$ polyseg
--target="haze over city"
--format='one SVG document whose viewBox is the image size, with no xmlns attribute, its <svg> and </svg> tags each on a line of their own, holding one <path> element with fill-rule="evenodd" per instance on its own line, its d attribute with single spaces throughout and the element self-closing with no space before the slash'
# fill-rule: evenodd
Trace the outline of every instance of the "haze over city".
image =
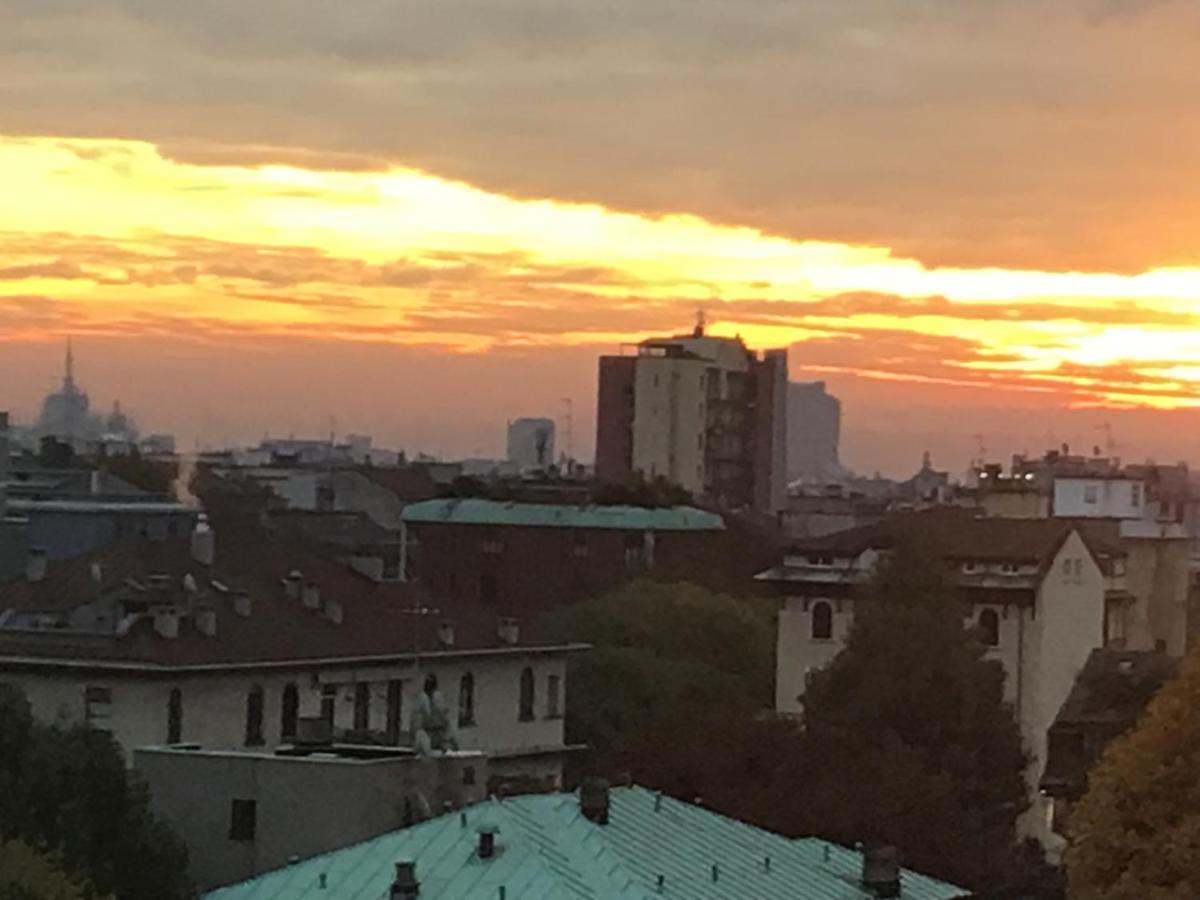
<svg viewBox="0 0 1200 900">
<path fill-rule="evenodd" d="M 357 16 L 277 2 L 277 29 L 249 27 L 267 12 L 224 3 L 179 10 L 141 4 L 0 4 L 6 20 L 0 131 L 0 369 L 16 419 L 29 420 L 58 376 L 65 338 L 75 336 L 81 377 L 96 398 L 122 398 L 142 419 L 190 444 L 259 439 L 263 433 L 369 432 L 387 444 L 449 455 L 498 454 L 507 417 L 563 414 L 562 397 L 573 397 L 577 455 L 592 450 L 596 356 L 650 335 L 686 331 L 702 307 L 713 335 L 741 335 L 754 349 L 789 346 L 791 378 L 823 378 L 844 402 L 843 461 L 862 471 L 911 472 L 924 449 L 958 472 L 983 440 L 991 454 L 1106 443 L 1108 422 L 1123 457 L 1197 458 L 1200 271 L 1191 239 L 1199 224 L 1191 193 L 1200 152 L 1190 111 L 1200 74 L 1190 62 L 1200 11 L 1182 2 L 956 3 L 611 3 L 601 17 L 574 3 L 366 4 Z"/>
</svg>

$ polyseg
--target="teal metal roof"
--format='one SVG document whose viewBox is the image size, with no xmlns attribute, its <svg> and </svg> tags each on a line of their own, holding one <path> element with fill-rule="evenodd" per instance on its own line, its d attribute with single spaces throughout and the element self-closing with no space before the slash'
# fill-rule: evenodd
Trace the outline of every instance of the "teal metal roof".
<svg viewBox="0 0 1200 900">
<path fill-rule="evenodd" d="M 404 509 L 403 518 L 406 523 L 444 523 L 478 525 L 517 525 L 521 526 L 664 531 L 708 531 L 724 529 L 724 522 L 719 515 L 690 507 L 649 508 L 633 506 L 562 505 L 470 499 L 436 499 L 411 504 Z"/>
<path fill-rule="evenodd" d="M 385 900 L 399 860 L 415 861 L 421 900 L 497 900 L 502 886 L 508 900 L 655 900 L 662 897 L 692 900 L 871 900 L 859 884 L 862 854 L 816 839 L 791 840 L 638 787 L 613 788 L 609 824 L 600 826 L 582 817 L 575 794 L 536 795 L 489 801 L 302 862 L 207 894 L 204 900 Z M 968 891 L 906 870 L 901 878 L 904 900 L 948 900 L 966 896 Z M 479 825 L 498 825 L 496 856 L 484 861 L 475 853 Z"/>
</svg>

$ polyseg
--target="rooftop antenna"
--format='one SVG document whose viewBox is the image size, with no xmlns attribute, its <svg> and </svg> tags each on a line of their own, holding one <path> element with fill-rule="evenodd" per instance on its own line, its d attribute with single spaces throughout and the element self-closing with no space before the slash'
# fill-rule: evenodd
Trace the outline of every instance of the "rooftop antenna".
<svg viewBox="0 0 1200 900">
<path fill-rule="evenodd" d="M 977 433 L 972 436 L 976 444 L 976 465 L 981 467 L 987 463 L 987 455 L 988 451 L 985 442 L 985 436 L 981 433 Z"/>
<path fill-rule="evenodd" d="M 1112 425 L 1110 421 L 1105 421 L 1095 427 L 1105 433 L 1105 451 L 1109 458 L 1113 457 L 1117 448 L 1117 444 L 1114 438 Z"/>
</svg>

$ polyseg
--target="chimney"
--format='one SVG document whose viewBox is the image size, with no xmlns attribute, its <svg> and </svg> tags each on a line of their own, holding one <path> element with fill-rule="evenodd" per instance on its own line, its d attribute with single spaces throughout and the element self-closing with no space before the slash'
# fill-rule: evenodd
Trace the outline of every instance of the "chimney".
<svg viewBox="0 0 1200 900">
<path fill-rule="evenodd" d="M 416 900 L 420 893 L 420 884 L 416 876 L 416 865 L 414 861 L 404 860 L 395 863 L 395 877 L 390 889 L 390 900 Z"/>
<path fill-rule="evenodd" d="M 324 609 L 324 615 L 330 622 L 336 625 L 341 625 L 344 620 L 344 608 L 340 601 L 333 599 L 325 600 Z"/>
<path fill-rule="evenodd" d="M 319 610 L 321 606 L 320 586 L 311 581 L 305 581 L 301 591 L 301 598 L 304 608 L 311 610 Z"/>
<path fill-rule="evenodd" d="M 177 638 L 179 631 L 179 614 L 174 608 L 166 607 L 155 608 L 153 615 L 153 622 L 155 631 L 159 636 L 169 640 Z"/>
<path fill-rule="evenodd" d="M 590 821 L 600 825 L 607 825 L 609 818 L 610 801 L 609 794 L 609 783 L 601 778 L 592 777 L 584 779 L 580 786 L 579 801 L 582 815 Z"/>
<path fill-rule="evenodd" d="M 863 852 L 862 884 L 864 889 L 875 898 L 896 898 L 901 896 L 901 880 L 898 850 L 891 846 L 866 847 Z"/>
<path fill-rule="evenodd" d="M 303 575 L 299 570 L 293 569 L 283 580 L 285 595 L 288 600 L 296 600 L 300 599 L 303 582 Z"/>
<path fill-rule="evenodd" d="M 217 620 L 215 608 L 207 607 L 200 607 L 195 611 L 194 618 L 196 629 L 199 633 L 208 637 L 215 637 L 217 632 Z"/>
<path fill-rule="evenodd" d="M 190 540 L 190 550 L 192 559 L 201 566 L 211 567 L 213 563 L 215 554 L 215 535 L 208 522 L 207 517 L 202 514 L 199 518 L 195 528 L 192 532 Z"/>
<path fill-rule="evenodd" d="M 519 623 L 517 619 L 513 618 L 501 618 L 498 623 L 497 635 L 500 641 L 505 644 L 512 645 L 516 645 L 519 640 Z"/>
<path fill-rule="evenodd" d="M 233 607 L 236 614 L 245 618 L 250 616 L 252 612 L 252 599 L 248 593 L 244 591 L 239 591 L 233 594 Z"/>
<path fill-rule="evenodd" d="M 499 829 L 495 822 L 485 821 L 480 823 L 477 829 L 478 842 L 477 847 L 478 856 L 482 859 L 490 859 L 494 857 L 496 848 L 495 839 Z"/>
<path fill-rule="evenodd" d="M 439 624 L 437 633 L 439 644 L 446 648 L 454 647 L 456 638 L 455 629 L 455 624 L 451 621 L 444 621 Z"/>
<path fill-rule="evenodd" d="M 30 583 L 40 582 L 45 578 L 47 570 L 47 553 L 44 548 L 36 547 L 29 547 L 26 563 L 26 578 Z"/>
</svg>

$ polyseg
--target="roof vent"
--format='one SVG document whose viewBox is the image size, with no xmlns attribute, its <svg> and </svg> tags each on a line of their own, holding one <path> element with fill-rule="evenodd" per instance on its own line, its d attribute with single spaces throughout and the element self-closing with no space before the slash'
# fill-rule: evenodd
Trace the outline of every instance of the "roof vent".
<svg viewBox="0 0 1200 900">
<path fill-rule="evenodd" d="M 455 629 L 455 624 L 450 621 L 444 621 L 439 624 L 437 636 L 439 643 L 444 647 L 449 648 L 454 646 L 456 638 Z"/>
<path fill-rule="evenodd" d="M 477 829 L 478 842 L 477 846 L 478 856 L 482 859 L 490 859 L 494 857 L 496 848 L 496 836 L 499 831 L 498 826 L 489 819 L 480 823 Z"/>
<path fill-rule="evenodd" d="M 408 860 L 395 862 L 395 877 L 390 889 L 390 900 L 416 900 L 420 893 L 420 884 L 416 876 L 416 862 Z"/>
<path fill-rule="evenodd" d="M 497 634 L 499 640 L 503 643 L 509 645 L 515 645 L 519 642 L 520 634 L 519 621 L 514 618 L 501 618 L 498 623 Z"/>
<path fill-rule="evenodd" d="M 867 847 L 863 852 L 863 861 L 862 878 L 863 888 L 875 898 L 898 898 L 901 893 L 899 856 L 896 848 L 891 846 Z"/>
<path fill-rule="evenodd" d="M 592 777 L 584 779 L 580 787 L 580 809 L 583 816 L 594 823 L 601 825 L 608 824 L 610 807 L 609 784 L 605 779 Z"/>
</svg>

